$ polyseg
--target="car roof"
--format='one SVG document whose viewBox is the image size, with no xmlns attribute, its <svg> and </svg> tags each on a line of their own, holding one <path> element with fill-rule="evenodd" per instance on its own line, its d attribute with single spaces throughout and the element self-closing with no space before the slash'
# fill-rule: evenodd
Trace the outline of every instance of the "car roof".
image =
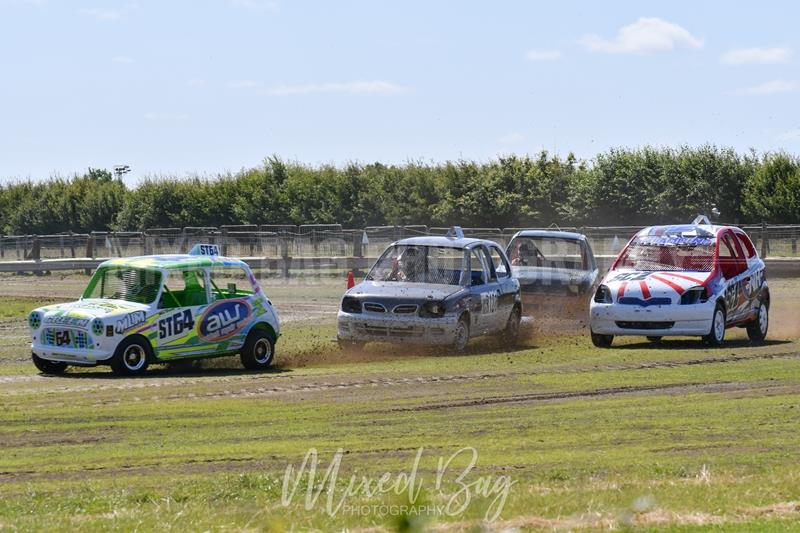
<svg viewBox="0 0 800 533">
<path fill-rule="evenodd" d="M 443 236 L 422 236 L 403 239 L 393 243 L 393 245 L 406 245 L 429 246 L 456 248 L 464 248 L 476 244 L 497 245 L 497 243 L 488 240 L 462 237 L 460 238 L 455 238 Z"/>
<path fill-rule="evenodd" d="M 512 238 L 523 237 L 533 237 L 556 238 L 571 240 L 586 240 L 585 235 L 579 233 L 556 230 L 521 230 L 515 234 Z"/>
<path fill-rule="evenodd" d="M 171 255 L 153 255 L 118 258 L 108 260 L 100 264 L 99 267 L 118 266 L 147 269 L 170 269 L 201 268 L 215 266 L 226 266 L 247 267 L 246 263 L 237 259 L 220 256 L 216 256 L 181 254 L 175 254 Z"/>
<path fill-rule="evenodd" d="M 638 232 L 636 236 L 654 236 L 675 235 L 688 234 L 693 233 L 698 236 L 715 237 L 722 231 L 726 229 L 738 230 L 739 229 L 731 226 L 724 226 L 700 224 L 678 224 L 674 225 L 663 225 L 646 227 Z"/>
</svg>

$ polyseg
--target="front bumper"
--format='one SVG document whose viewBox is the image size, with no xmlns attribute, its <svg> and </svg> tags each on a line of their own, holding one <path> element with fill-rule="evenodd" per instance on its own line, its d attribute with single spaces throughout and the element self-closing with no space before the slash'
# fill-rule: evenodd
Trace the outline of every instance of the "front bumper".
<svg viewBox="0 0 800 533">
<path fill-rule="evenodd" d="M 397 342 L 430 345 L 443 345 L 453 343 L 458 317 L 446 315 L 440 318 L 423 318 L 416 316 L 406 316 L 400 317 L 396 315 L 366 312 L 362 313 L 347 313 L 340 310 L 337 315 L 338 323 L 338 338 L 342 340 L 360 342 Z"/>
<path fill-rule="evenodd" d="M 690 305 L 673 304 L 669 305 L 644 307 L 635 305 L 624 305 L 616 303 L 604 304 L 592 301 L 590 305 L 590 324 L 592 333 L 610 335 L 677 336 L 704 336 L 710 332 L 716 302 L 710 299 L 708 302 Z"/>
<path fill-rule="evenodd" d="M 113 350 L 108 351 L 101 349 L 81 349 L 44 345 L 32 342 L 31 347 L 32 352 L 39 357 L 51 361 L 64 362 L 79 365 L 95 365 L 99 363 L 107 363 L 114 353 Z"/>
</svg>

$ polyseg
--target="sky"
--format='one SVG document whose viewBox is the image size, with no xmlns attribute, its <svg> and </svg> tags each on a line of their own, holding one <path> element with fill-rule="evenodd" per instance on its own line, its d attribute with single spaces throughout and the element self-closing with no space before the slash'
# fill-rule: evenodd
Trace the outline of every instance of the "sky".
<svg viewBox="0 0 800 533">
<path fill-rule="evenodd" d="M 484 160 L 507 154 L 536 154 L 541 150 L 588 159 L 612 147 L 701 145 L 707 143 L 744 150 L 800 152 L 800 3 L 767 1 L 740 4 L 718 1 L 625 2 L 441 1 L 137 0 L 0 0 L 0 182 L 61 176 L 127 163 L 132 169 L 125 182 L 133 184 L 149 175 L 215 174 L 255 166 L 272 154 L 312 165 L 324 163 Z"/>
</svg>

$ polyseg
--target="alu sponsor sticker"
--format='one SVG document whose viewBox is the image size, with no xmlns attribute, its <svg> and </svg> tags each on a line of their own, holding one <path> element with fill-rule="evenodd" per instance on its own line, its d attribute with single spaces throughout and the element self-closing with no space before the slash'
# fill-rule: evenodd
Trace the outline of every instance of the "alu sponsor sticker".
<svg viewBox="0 0 800 533">
<path fill-rule="evenodd" d="M 203 340 L 210 341 L 218 341 L 226 339 L 234 335 L 242 329 L 248 322 L 252 313 L 252 307 L 246 300 L 240 299 L 235 299 L 231 300 L 223 300 L 213 304 L 208 308 L 200 320 L 199 331 L 199 335 Z"/>
<path fill-rule="evenodd" d="M 146 315 L 145 311 L 135 311 L 128 314 L 116 322 L 115 327 L 115 332 L 119 334 L 123 333 L 129 329 L 144 323 L 146 319 Z"/>
</svg>

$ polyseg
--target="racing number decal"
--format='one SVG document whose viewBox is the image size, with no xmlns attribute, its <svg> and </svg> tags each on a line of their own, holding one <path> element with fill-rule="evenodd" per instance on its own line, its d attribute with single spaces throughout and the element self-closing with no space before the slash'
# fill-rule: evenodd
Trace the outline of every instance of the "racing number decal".
<svg viewBox="0 0 800 533">
<path fill-rule="evenodd" d="M 60 331 L 56 331 L 55 336 L 55 342 L 57 346 L 61 346 L 70 345 L 71 343 L 69 330 L 62 330 Z"/>
<path fill-rule="evenodd" d="M 648 272 L 624 272 L 626 273 L 621 273 L 608 281 L 631 281 L 644 280 L 651 274 Z"/>
<path fill-rule="evenodd" d="M 162 339 L 178 335 L 195 327 L 195 322 L 190 309 L 186 309 L 186 310 L 175 313 L 159 320 L 158 324 L 159 332 L 159 339 Z"/>
<path fill-rule="evenodd" d="M 497 312 L 498 305 L 499 293 L 495 292 L 481 294 L 481 314 L 491 314 Z"/>
</svg>

